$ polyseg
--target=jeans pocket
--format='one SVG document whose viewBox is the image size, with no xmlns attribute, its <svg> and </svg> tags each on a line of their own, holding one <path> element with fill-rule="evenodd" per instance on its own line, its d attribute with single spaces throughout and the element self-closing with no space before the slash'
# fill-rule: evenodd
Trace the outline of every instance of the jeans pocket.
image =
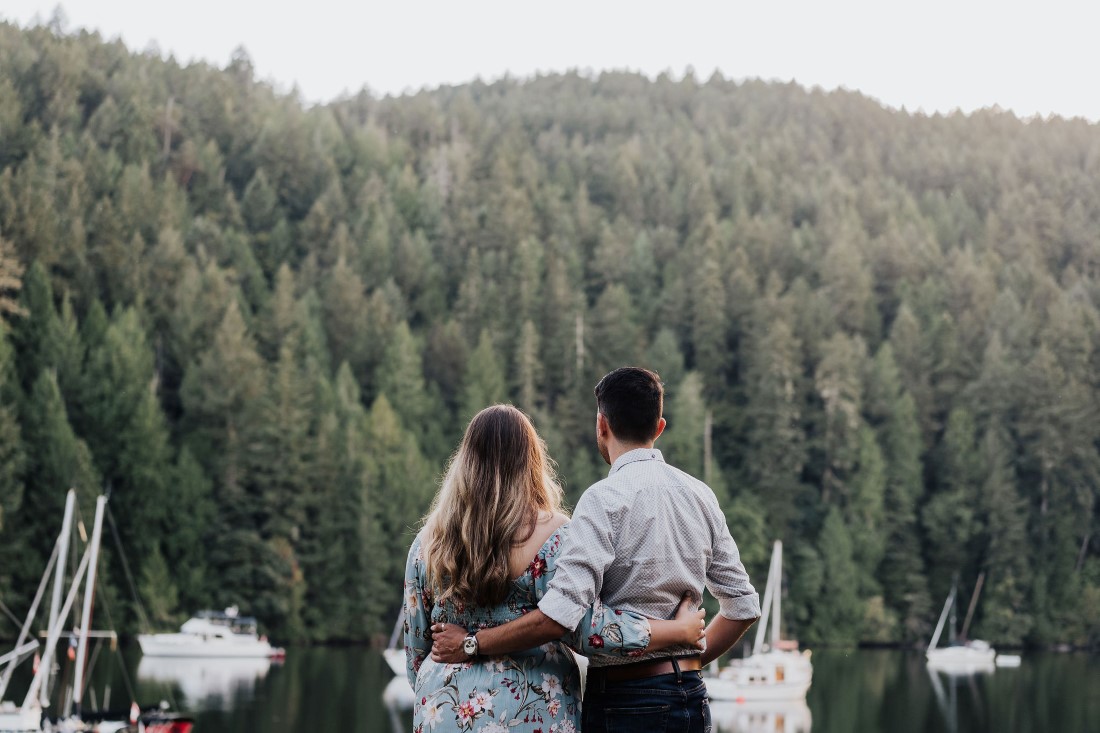
<svg viewBox="0 0 1100 733">
<path fill-rule="evenodd" d="M 666 730 L 668 722 L 671 706 L 667 705 L 651 705 L 647 706 L 636 706 L 624 708 L 608 708 L 604 710 L 605 729 L 606 733 L 660 733 Z"/>
</svg>

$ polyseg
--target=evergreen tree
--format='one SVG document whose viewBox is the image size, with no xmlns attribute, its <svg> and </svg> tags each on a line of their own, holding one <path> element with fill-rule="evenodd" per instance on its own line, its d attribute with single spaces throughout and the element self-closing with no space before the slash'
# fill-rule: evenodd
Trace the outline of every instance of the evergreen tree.
<svg viewBox="0 0 1100 733">
<path fill-rule="evenodd" d="M 439 460 L 449 452 L 443 438 L 440 422 L 441 406 L 426 384 L 423 375 L 420 346 L 412 334 L 407 323 L 401 322 L 394 329 L 393 336 L 378 370 L 379 374 L 377 389 L 378 395 L 386 395 L 388 409 L 395 410 L 403 426 L 415 436 L 418 443 L 429 456 Z"/>
<path fill-rule="evenodd" d="M 461 422 L 466 423 L 480 410 L 491 405 L 506 402 L 508 393 L 503 367 L 495 349 L 492 338 L 487 330 L 482 330 L 476 347 L 471 353 L 466 367 L 467 372 L 461 405 Z"/>
<path fill-rule="evenodd" d="M 382 538 L 381 547 L 409 547 L 421 518 L 427 511 L 436 486 L 433 477 L 436 472 L 424 458 L 413 435 L 403 428 L 401 420 L 384 393 L 376 399 L 369 412 L 364 439 L 368 447 L 364 467 L 364 479 L 371 492 L 368 508 Z M 390 552 L 376 565 L 382 572 L 378 587 L 389 589 L 378 598 L 386 607 L 397 608 L 405 565 L 399 554 Z"/>
</svg>

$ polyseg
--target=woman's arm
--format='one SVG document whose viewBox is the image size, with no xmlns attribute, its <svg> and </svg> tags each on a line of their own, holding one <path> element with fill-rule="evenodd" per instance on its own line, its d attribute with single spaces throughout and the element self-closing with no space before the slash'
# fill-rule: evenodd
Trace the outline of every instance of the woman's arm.
<svg viewBox="0 0 1100 733">
<path fill-rule="evenodd" d="M 406 671 L 410 683 L 415 689 L 416 677 L 420 666 L 430 653 L 432 642 L 430 611 L 432 603 L 430 592 L 425 592 L 422 559 L 420 555 L 420 538 L 416 537 L 410 549 L 406 567 L 404 586 L 404 642 L 406 658 Z"/>
</svg>

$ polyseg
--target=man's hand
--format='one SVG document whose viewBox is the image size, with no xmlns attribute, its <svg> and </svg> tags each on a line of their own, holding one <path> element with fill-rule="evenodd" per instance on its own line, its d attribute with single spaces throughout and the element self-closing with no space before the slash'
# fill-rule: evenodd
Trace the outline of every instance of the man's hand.
<svg viewBox="0 0 1100 733">
<path fill-rule="evenodd" d="M 467 630 L 462 626 L 451 623 L 438 623 L 431 626 L 433 643 L 431 657 L 433 661 L 441 663 L 462 663 L 467 661 L 471 658 L 463 651 L 463 643 L 468 634 Z"/>
</svg>

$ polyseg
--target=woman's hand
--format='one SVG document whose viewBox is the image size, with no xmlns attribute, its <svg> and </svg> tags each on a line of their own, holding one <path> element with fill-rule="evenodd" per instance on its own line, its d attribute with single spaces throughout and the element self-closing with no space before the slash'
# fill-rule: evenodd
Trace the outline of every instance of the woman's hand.
<svg viewBox="0 0 1100 733">
<path fill-rule="evenodd" d="M 463 644 L 467 634 L 466 628 L 452 623 L 436 623 L 431 626 L 433 644 L 431 655 L 433 661 L 441 663 L 462 663 L 468 661 L 470 657 L 463 651 Z"/>
<path fill-rule="evenodd" d="M 679 635 L 679 643 L 705 650 L 706 646 L 705 627 L 705 610 L 697 608 L 697 604 L 692 594 L 686 592 L 682 598 L 672 621 Z"/>
<path fill-rule="evenodd" d="M 685 593 L 677 609 L 676 614 L 672 620 L 650 619 L 651 638 L 649 646 L 644 650 L 648 653 L 674 646 L 690 646 L 704 651 L 706 647 L 705 630 L 705 612 L 697 607 L 693 594 Z"/>
</svg>

